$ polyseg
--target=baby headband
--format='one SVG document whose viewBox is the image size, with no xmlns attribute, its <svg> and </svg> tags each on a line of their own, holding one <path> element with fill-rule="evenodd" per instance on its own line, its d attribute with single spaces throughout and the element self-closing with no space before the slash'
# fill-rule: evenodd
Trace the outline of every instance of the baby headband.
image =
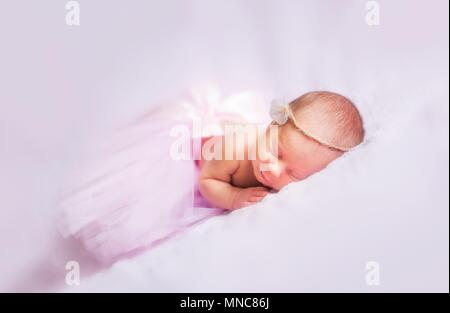
<svg viewBox="0 0 450 313">
<path fill-rule="evenodd" d="M 283 125 L 290 119 L 293 123 L 296 128 L 304 135 L 309 138 L 317 142 L 330 148 L 338 150 L 343 152 L 347 152 L 351 150 L 350 148 L 343 147 L 331 144 L 325 141 L 320 139 L 304 130 L 299 124 L 291 110 L 291 103 L 286 103 L 278 99 L 274 99 L 271 103 L 270 112 L 270 116 L 274 122 L 275 122 L 279 125 Z"/>
</svg>

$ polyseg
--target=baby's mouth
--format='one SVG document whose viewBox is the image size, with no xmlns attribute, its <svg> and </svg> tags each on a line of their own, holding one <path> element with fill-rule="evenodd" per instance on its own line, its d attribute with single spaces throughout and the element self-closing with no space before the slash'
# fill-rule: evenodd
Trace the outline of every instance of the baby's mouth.
<svg viewBox="0 0 450 313">
<path fill-rule="evenodd" d="M 262 178 L 264 182 L 263 183 L 268 186 L 271 187 L 271 182 L 266 176 L 264 172 L 265 171 L 260 171 L 260 175 Z"/>
</svg>

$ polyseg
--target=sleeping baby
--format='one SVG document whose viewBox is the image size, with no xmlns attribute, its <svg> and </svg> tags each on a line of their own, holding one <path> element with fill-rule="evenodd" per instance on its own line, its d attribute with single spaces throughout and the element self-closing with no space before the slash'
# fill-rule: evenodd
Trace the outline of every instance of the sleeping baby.
<svg viewBox="0 0 450 313">
<path fill-rule="evenodd" d="M 229 210 L 239 209 L 259 202 L 271 192 L 276 191 L 293 182 L 300 181 L 323 169 L 333 161 L 363 141 L 364 132 L 362 119 L 357 109 L 350 100 L 341 95 L 330 92 L 319 91 L 307 93 L 284 106 L 273 102 L 271 110 L 272 124 L 266 130 L 257 136 L 245 136 L 244 140 L 237 140 L 236 128 L 231 132 L 219 137 L 212 137 L 203 144 L 203 156 L 206 148 L 213 146 L 209 141 L 222 143 L 223 147 L 220 157 L 209 159 L 203 158 L 200 163 L 201 167 L 199 182 L 199 189 L 203 196 L 215 206 Z M 233 140 L 226 140 L 227 136 L 231 136 Z M 249 128 L 238 128 L 242 131 Z"/>
<path fill-rule="evenodd" d="M 329 92 L 310 92 L 285 105 L 273 103 L 271 110 L 272 124 L 261 128 L 233 117 L 228 124 L 222 115 L 218 120 L 225 130 L 219 135 L 202 137 L 189 134 L 186 141 L 201 141 L 194 149 L 186 149 L 196 154 L 195 160 L 173 158 L 169 151 L 173 151 L 172 131 L 182 125 L 193 130 L 193 124 L 185 108 L 166 118 L 158 117 L 156 113 L 152 112 L 113 134 L 110 142 L 100 152 L 96 149 L 104 140 L 93 142 L 93 159 L 87 161 L 86 166 L 72 166 L 74 176 L 68 175 L 68 183 L 61 204 L 61 214 L 58 225 L 63 235 L 77 238 L 86 249 L 103 262 L 108 263 L 158 244 L 184 229 L 212 217 L 257 203 L 272 192 L 276 192 L 292 182 L 300 181 L 323 169 L 331 162 L 362 142 L 364 133 L 361 116 L 350 100 L 338 94 Z M 246 135 L 239 134 L 243 129 Z"/>
</svg>

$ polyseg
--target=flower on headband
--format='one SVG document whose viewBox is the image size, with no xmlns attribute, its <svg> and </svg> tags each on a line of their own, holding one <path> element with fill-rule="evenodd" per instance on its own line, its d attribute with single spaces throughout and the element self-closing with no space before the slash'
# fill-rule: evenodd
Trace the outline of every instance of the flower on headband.
<svg viewBox="0 0 450 313">
<path fill-rule="evenodd" d="M 271 119 L 279 125 L 283 125 L 284 124 L 288 121 L 289 117 L 290 107 L 289 109 L 289 104 L 287 104 L 279 99 L 274 99 L 271 103 L 270 111 L 270 115 Z"/>
</svg>

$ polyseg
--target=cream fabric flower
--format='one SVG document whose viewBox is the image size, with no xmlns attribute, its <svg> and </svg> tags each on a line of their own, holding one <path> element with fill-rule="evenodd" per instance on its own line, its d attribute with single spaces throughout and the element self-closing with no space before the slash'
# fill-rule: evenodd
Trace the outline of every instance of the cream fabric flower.
<svg viewBox="0 0 450 313">
<path fill-rule="evenodd" d="M 290 111 L 289 104 L 279 99 L 275 99 L 271 101 L 270 114 L 271 119 L 279 125 L 281 125 L 285 124 L 288 120 L 290 115 Z"/>
</svg>

